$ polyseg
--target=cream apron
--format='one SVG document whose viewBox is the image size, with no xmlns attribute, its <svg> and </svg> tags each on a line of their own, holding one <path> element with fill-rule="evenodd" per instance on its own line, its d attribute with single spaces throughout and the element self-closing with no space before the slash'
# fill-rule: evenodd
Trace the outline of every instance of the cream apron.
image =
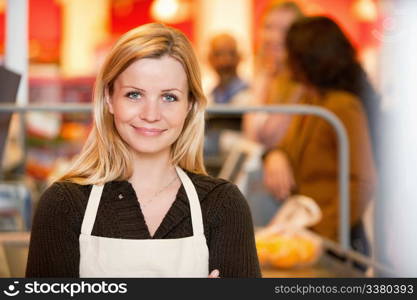
<svg viewBox="0 0 417 300">
<path fill-rule="evenodd" d="M 80 246 L 80 277 L 207 277 L 209 256 L 204 230 L 200 203 L 194 186 L 187 174 L 176 165 L 176 170 L 186 192 L 190 206 L 193 236 L 176 239 L 124 239 L 101 237 L 91 235 L 102 192 L 104 185 L 93 185 L 89 198 L 79 238 Z"/>
</svg>

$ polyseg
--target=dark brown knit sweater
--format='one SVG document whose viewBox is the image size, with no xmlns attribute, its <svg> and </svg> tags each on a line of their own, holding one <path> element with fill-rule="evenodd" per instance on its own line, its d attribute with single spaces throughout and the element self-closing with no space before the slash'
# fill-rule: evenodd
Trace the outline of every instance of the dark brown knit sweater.
<svg viewBox="0 0 417 300">
<path fill-rule="evenodd" d="M 219 269 L 221 277 L 261 277 L 254 239 L 254 233 L 250 210 L 244 197 L 235 185 L 224 180 L 188 172 L 187 173 L 195 186 L 200 200 L 205 234 L 209 251 L 209 271 Z M 79 263 L 80 259 L 79 242 L 82 221 L 91 189 L 91 185 L 82 185 L 66 182 L 56 182 L 43 193 L 34 217 L 26 273 L 26 277 L 79 277 Z M 171 239 L 187 237 L 192 235 L 192 228 L 189 204 L 183 184 L 179 189 L 175 200 L 153 237 L 151 237 L 134 190 L 130 183 L 126 181 L 113 181 L 105 185 L 97 213 L 92 235 L 105 237 L 129 239 Z"/>
</svg>

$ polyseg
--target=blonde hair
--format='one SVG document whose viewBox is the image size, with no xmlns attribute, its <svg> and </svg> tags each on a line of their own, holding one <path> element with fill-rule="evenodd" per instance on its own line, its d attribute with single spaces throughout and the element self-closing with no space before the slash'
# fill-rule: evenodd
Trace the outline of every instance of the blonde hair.
<svg viewBox="0 0 417 300">
<path fill-rule="evenodd" d="M 183 129 L 178 139 L 172 144 L 170 157 L 171 163 L 189 171 L 202 174 L 207 174 L 204 165 L 203 154 L 205 111 L 207 101 L 203 93 L 201 82 L 201 75 L 197 60 L 189 41 L 183 33 L 178 30 L 156 23 L 151 23 L 133 29 L 126 33 L 116 42 L 106 59 L 96 79 L 94 91 L 94 126 L 79 156 L 74 160 L 70 169 L 58 180 L 65 180 L 84 185 L 93 184 L 102 184 L 109 181 L 118 180 L 126 180 L 132 176 L 132 151 L 127 143 L 121 138 L 114 125 L 112 115 L 109 111 L 106 102 L 106 94 L 113 94 L 113 85 L 118 76 L 132 63 L 143 58 L 158 58 L 167 55 L 179 61 L 187 74 L 189 91 L 188 100 L 193 104 L 185 120 Z"/>
<path fill-rule="evenodd" d="M 264 10 L 261 19 L 263 23 L 265 18 L 270 12 L 277 10 L 291 10 L 296 16 L 296 20 L 304 17 L 304 14 L 301 9 L 299 5 L 295 1 L 279 0 L 272 0 L 270 1 L 269 1 L 265 9 Z"/>
<path fill-rule="evenodd" d="M 267 4 L 260 17 L 260 23 L 262 28 L 264 26 L 267 18 L 272 12 L 279 10 L 284 10 L 293 12 L 295 16 L 294 22 L 305 17 L 299 5 L 295 1 L 281 0 L 270 0 Z M 261 38 L 255 43 L 255 69 L 263 68 L 263 63 L 264 55 L 263 51 L 262 42 L 259 42 L 263 39 Z M 258 36 L 262 37 L 262 33 Z"/>
</svg>

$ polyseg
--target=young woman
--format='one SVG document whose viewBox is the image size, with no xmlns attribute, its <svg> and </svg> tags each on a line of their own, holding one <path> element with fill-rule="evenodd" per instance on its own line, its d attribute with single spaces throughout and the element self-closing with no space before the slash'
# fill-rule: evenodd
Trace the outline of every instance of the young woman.
<svg viewBox="0 0 417 300">
<path fill-rule="evenodd" d="M 199 67 L 190 43 L 180 31 L 158 24 L 149 24 L 131 30 L 121 37 L 110 52 L 97 78 L 94 97 L 94 127 L 81 153 L 67 173 L 45 191 L 40 200 L 33 224 L 26 275 L 34 277 L 218 277 L 261 277 L 256 251 L 251 216 L 246 202 L 236 186 L 224 180 L 206 176 L 202 153 L 203 147 L 205 98 L 202 92 Z"/>
</svg>

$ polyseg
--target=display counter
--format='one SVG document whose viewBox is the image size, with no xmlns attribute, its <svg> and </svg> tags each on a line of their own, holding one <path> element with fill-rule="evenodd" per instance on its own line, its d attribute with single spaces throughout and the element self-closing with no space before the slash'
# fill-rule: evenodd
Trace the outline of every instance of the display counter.
<svg viewBox="0 0 417 300">
<path fill-rule="evenodd" d="M 321 278 L 325 277 L 330 278 L 345 277 L 364 277 L 365 274 L 353 268 L 349 263 L 345 263 L 338 260 L 334 258 L 327 254 L 323 254 L 320 258 L 314 265 L 306 267 L 302 267 L 290 269 L 279 269 L 271 267 L 262 267 L 261 271 L 264 278 L 299 278 L 303 277 L 314 278 Z"/>
<path fill-rule="evenodd" d="M 30 237 L 30 232 L 0 232 L 0 277 L 24 277 L 25 275 L 26 264 L 28 255 L 28 248 Z"/>
<path fill-rule="evenodd" d="M 312 266 L 289 269 L 279 269 L 271 267 L 262 267 L 262 276 L 265 278 L 285 278 L 292 277 L 296 278 L 303 277 L 317 278 L 322 277 L 364 277 L 365 273 L 361 272 L 354 268 L 352 266 L 350 262 L 343 262 L 325 253 L 323 253 L 317 262 Z M 30 238 L 30 232 L 2 232 L 0 235 L 0 277 L 24 277 L 28 252 L 28 246 Z"/>
</svg>

